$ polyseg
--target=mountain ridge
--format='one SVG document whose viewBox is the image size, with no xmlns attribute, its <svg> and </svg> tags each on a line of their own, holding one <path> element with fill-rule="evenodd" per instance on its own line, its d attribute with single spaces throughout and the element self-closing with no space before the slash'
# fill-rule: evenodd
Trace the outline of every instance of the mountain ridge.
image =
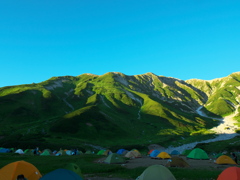
<svg viewBox="0 0 240 180">
<path fill-rule="evenodd" d="M 218 124 L 217 118 L 225 116 L 235 112 L 236 108 L 240 101 L 240 72 L 233 73 L 226 77 L 212 80 L 205 80 L 191 79 L 186 81 L 175 78 L 160 76 L 150 73 L 139 75 L 128 76 L 122 73 L 116 72 L 111 72 L 101 75 L 96 75 L 87 73 L 77 76 L 67 76 L 53 77 L 43 82 L 24 85 L 10 86 L 0 88 L 0 103 L 3 108 L 0 111 L 0 126 L 0 136 L 12 136 L 17 133 L 25 135 L 29 134 L 41 134 L 49 136 L 53 139 L 57 137 L 73 139 L 82 143 L 93 143 L 97 144 L 102 143 L 101 139 L 106 139 L 105 145 L 113 145 L 113 141 L 119 142 L 126 141 L 125 144 L 134 144 L 136 139 L 141 138 L 141 143 L 148 143 L 152 142 L 161 143 L 165 143 L 160 136 L 167 135 L 171 138 L 177 138 L 182 136 L 186 136 L 194 132 L 206 132 Z M 216 119 L 199 116 L 196 111 L 202 105 L 204 113 Z M 236 121 L 240 120 L 238 112 L 235 117 Z M 44 143 L 49 143 L 49 139 L 44 137 Z M 116 135 L 113 130 L 121 134 L 125 136 Z M 112 141 L 108 140 L 110 135 Z"/>
</svg>

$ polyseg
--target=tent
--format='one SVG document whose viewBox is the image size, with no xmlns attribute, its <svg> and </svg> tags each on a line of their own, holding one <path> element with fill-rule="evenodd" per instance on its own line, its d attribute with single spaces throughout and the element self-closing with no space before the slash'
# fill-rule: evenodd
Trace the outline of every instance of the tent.
<svg viewBox="0 0 240 180">
<path fill-rule="evenodd" d="M 24 154 L 24 151 L 21 149 L 19 149 L 15 151 L 15 153 L 20 154 Z"/>
<path fill-rule="evenodd" d="M 153 151 L 155 150 L 153 149 L 152 149 L 148 151 L 149 156 L 152 152 Z"/>
<path fill-rule="evenodd" d="M 139 153 L 140 153 L 137 149 L 133 149 L 130 151 L 135 151 Z"/>
<path fill-rule="evenodd" d="M 172 157 L 167 153 L 165 152 L 162 152 L 158 154 L 157 157 L 158 158 L 164 159 L 168 159 Z"/>
<path fill-rule="evenodd" d="M 97 154 L 98 155 L 103 155 L 105 151 L 106 150 L 99 150 Z"/>
<path fill-rule="evenodd" d="M 222 172 L 218 177 L 217 180 L 239 180 L 240 178 L 240 168 L 238 167 L 229 167 L 224 170 Z"/>
<path fill-rule="evenodd" d="M 89 150 L 84 153 L 86 154 L 94 154 Z"/>
<path fill-rule="evenodd" d="M 218 164 L 236 164 L 236 162 L 230 157 L 226 155 L 223 155 L 217 158 L 215 163 Z"/>
<path fill-rule="evenodd" d="M 5 148 L 1 148 L 3 149 L 0 149 L 0 153 L 9 153 L 10 151 L 10 149 Z"/>
<path fill-rule="evenodd" d="M 187 149 L 185 150 L 180 154 L 186 156 L 192 151 L 192 150 Z"/>
<path fill-rule="evenodd" d="M 65 153 L 67 152 L 63 150 L 59 150 L 56 155 L 56 156 L 63 155 L 68 155 Z"/>
<path fill-rule="evenodd" d="M 25 149 L 24 152 L 24 154 L 30 150 L 31 149 Z"/>
<path fill-rule="evenodd" d="M 165 166 L 168 167 L 189 167 L 189 164 L 183 159 L 179 157 L 174 157 L 170 159 Z"/>
<path fill-rule="evenodd" d="M 78 150 L 77 149 L 76 155 L 84 154 L 83 153 L 83 152 Z"/>
<path fill-rule="evenodd" d="M 104 161 L 104 163 L 112 164 L 119 163 L 125 163 L 125 159 L 121 156 L 119 154 L 113 153 L 109 155 Z"/>
<path fill-rule="evenodd" d="M 26 149 L 24 152 L 25 155 L 34 155 L 33 149 Z"/>
<path fill-rule="evenodd" d="M 135 151 L 129 151 L 125 156 L 125 157 L 130 158 L 140 158 L 141 156 L 141 154 L 139 152 Z"/>
<path fill-rule="evenodd" d="M 81 177 L 82 177 L 83 180 L 83 176 L 80 168 L 77 164 L 73 163 L 69 163 L 63 168 L 66 169 L 71 170 L 72 171 L 79 175 Z"/>
<path fill-rule="evenodd" d="M 41 178 L 42 176 L 37 168 L 33 165 L 32 164 L 25 161 L 18 161 L 8 164 L 2 168 L 0 170 L 0 179 L 3 180 L 16 180 L 17 176 L 21 174 L 22 174 L 29 180 L 39 180 L 40 176 Z"/>
<path fill-rule="evenodd" d="M 181 153 L 179 151 L 175 150 L 174 150 L 169 154 L 174 155 L 179 155 Z"/>
<path fill-rule="evenodd" d="M 50 149 L 46 149 L 39 155 L 44 156 L 48 156 L 53 154 L 51 150 Z"/>
<path fill-rule="evenodd" d="M 161 152 L 159 150 L 155 150 L 151 152 L 150 157 L 154 158 Z"/>
<path fill-rule="evenodd" d="M 107 151 L 104 151 L 103 155 L 107 156 L 112 153 L 110 150 L 105 150 Z"/>
<path fill-rule="evenodd" d="M 153 165 L 151 166 L 150 166 L 144 170 L 144 172 L 135 180 L 176 180 L 176 179 L 169 169 L 161 165 Z"/>
<path fill-rule="evenodd" d="M 74 152 L 72 150 L 69 150 L 65 151 L 67 155 L 73 155 Z"/>
<path fill-rule="evenodd" d="M 192 150 L 187 157 L 187 158 L 196 159 L 209 159 L 209 158 L 206 152 L 203 150 L 199 148 L 196 148 Z"/>
<path fill-rule="evenodd" d="M 125 151 L 127 150 L 123 149 L 119 149 L 117 152 L 117 154 L 121 154 L 120 155 Z"/>
<path fill-rule="evenodd" d="M 70 170 L 66 169 L 57 169 L 55 170 L 50 172 L 42 177 L 40 180 L 83 180 L 81 176 L 80 176 L 74 172 Z"/>
</svg>

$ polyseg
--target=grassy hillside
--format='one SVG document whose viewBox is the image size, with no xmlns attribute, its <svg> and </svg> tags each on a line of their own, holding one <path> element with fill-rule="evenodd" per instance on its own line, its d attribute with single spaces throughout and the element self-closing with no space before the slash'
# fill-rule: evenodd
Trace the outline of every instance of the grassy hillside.
<svg viewBox="0 0 240 180">
<path fill-rule="evenodd" d="M 0 146 L 34 146 L 36 145 L 56 147 L 67 146 L 84 147 L 88 144 L 93 145 L 109 146 L 113 147 L 117 145 L 128 146 L 144 145 L 156 143 L 168 146 L 170 141 L 191 137 L 192 134 L 198 135 L 205 134 L 207 130 L 217 125 L 217 121 L 213 118 L 208 118 L 202 117 L 196 113 L 196 109 L 204 104 L 204 112 L 214 117 L 221 117 L 229 114 L 235 112 L 236 106 L 240 100 L 238 94 L 240 93 L 239 72 L 224 78 L 210 81 L 196 80 L 183 81 L 178 79 L 160 76 L 150 73 L 132 76 L 127 76 L 121 73 L 107 73 L 101 76 L 89 74 L 85 74 L 75 77 L 70 76 L 58 77 L 54 77 L 41 83 L 25 85 L 6 87 L 0 89 L 0 103 L 1 107 L 0 112 Z M 234 117 L 239 121 L 239 113 Z"/>
</svg>

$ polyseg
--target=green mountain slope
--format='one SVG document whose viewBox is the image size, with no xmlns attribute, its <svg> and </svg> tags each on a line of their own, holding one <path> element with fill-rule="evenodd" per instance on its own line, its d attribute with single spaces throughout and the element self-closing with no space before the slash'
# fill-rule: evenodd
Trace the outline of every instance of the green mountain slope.
<svg viewBox="0 0 240 180">
<path fill-rule="evenodd" d="M 230 114 L 236 110 L 236 106 L 240 101 L 240 73 L 233 73 L 227 77 L 210 81 L 198 80 L 195 79 L 186 81 L 168 77 L 160 76 L 150 73 L 140 75 L 128 76 L 121 73 L 107 73 L 100 76 L 89 74 L 85 74 L 75 77 L 70 76 L 58 77 L 54 77 L 46 81 L 40 83 L 7 87 L 0 88 L 0 146 L 22 145 L 29 146 L 37 145 L 48 146 L 81 146 L 85 144 L 93 144 L 105 146 L 147 144 L 156 143 L 167 144 L 172 139 L 177 140 L 186 137 L 195 132 L 203 132 L 217 125 L 218 121 L 213 118 L 202 117 L 196 113 L 196 109 L 203 105 L 205 113 L 217 118 Z M 238 115 L 234 118 L 238 119 Z"/>
</svg>

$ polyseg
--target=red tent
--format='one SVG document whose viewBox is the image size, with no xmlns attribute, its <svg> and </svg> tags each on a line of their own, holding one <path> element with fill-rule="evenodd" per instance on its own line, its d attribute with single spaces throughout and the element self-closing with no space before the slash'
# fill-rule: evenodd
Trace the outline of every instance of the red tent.
<svg viewBox="0 0 240 180">
<path fill-rule="evenodd" d="M 227 168 L 219 175 L 217 180 L 239 180 L 240 178 L 240 168 L 236 167 L 231 167 Z"/>
<path fill-rule="evenodd" d="M 148 153 L 148 154 L 152 154 L 150 153 L 155 149 L 151 149 Z"/>
</svg>

